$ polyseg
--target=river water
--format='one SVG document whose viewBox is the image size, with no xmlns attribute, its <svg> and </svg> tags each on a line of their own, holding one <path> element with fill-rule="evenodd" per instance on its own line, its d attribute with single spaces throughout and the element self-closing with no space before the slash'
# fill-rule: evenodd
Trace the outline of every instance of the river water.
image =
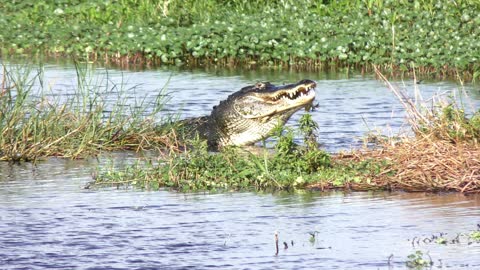
<svg viewBox="0 0 480 270">
<path fill-rule="evenodd" d="M 367 192 L 333 192 L 257 193 L 187 194 L 168 191 L 152 191 L 109 189 L 91 190 L 83 188 L 91 179 L 91 173 L 109 157 L 97 159 L 74 160 L 50 159 L 34 165 L 30 163 L 0 163 L 0 269 L 279 269 L 407 269 L 408 256 L 418 251 L 434 262 L 432 269 L 480 269 L 480 244 L 465 235 L 480 228 L 480 195 Z M 260 81 L 279 83 L 292 82 L 307 78 L 317 81 L 316 99 L 320 107 L 311 113 L 320 126 L 319 141 L 326 150 L 333 152 L 359 146 L 362 136 L 370 130 L 378 129 L 390 136 L 409 129 L 404 123 L 402 109 L 391 93 L 371 76 L 333 74 L 321 72 L 308 73 L 269 71 L 159 69 L 142 71 L 123 71 L 108 69 L 108 80 L 124 87 L 132 98 L 146 97 L 149 102 L 165 84 L 171 99 L 165 111 L 186 117 L 204 115 L 218 102 L 241 87 Z M 70 65 L 45 65 L 45 81 L 55 96 L 70 95 L 76 84 L 75 71 Z M 460 87 L 454 83 L 445 81 L 425 81 L 417 85 L 426 99 L 436 93 L 448 92 Z M 472 100 L 464 103 L 474 109 L 480 106 L 479 86 L 466 86 L 465 90 Z M 135 158 L 132 153 L 114 154 L 116 160 L 128 162 Z M 413 81 L 395 81 L 397 85 L 413 88 Z M 443 237 L 447 244 L 437 244 L 435 237 Z M 289 124 L 294 126 L 300 114 L 296 113 Z M 277 253 L 274 237 L 278 233 L 279 248 Z M 99 69 L 101 78 L 107 71 Z"/>
</svg>

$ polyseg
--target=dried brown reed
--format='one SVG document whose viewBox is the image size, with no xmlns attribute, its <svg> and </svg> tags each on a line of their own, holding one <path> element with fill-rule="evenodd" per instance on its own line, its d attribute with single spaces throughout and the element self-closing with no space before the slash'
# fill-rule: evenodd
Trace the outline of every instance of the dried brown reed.
<svg viewBox="0 0 480 270">
<path fill-rule="evenodd" d="M 441 140 L 445 140 L 453 142 L 466 141 L 472 141 L 479 144 L 480 132 L 480 110 L 476 112 L 468 119 L 464 109 L 457 105 L 457 101 L 453 99 L 449 100 L 440 95 L 435 95 L 428 101 L 423 100 L 422 96 L 417 86 L 416 81 L 415 73 L 413 73 L 414 79 L 414 92 L 415 98 L 412 98 L 403 90 L 390 83 L 386 77 L 381 73 L 379 69 L 375 67 L 375 71 L 378 77 L 385 83 L 388 88 L 398 99 L 403 106 L 407 114 L 407 120 L 412 129 L 417 137 L 434 137 Z M 466 95 L 466 93 L 461 93 L 461 95 Z"/>
<path fill-rule="evenodd" d="M 480 147 L 478 138 L 480 134 L 478 123 L 472 119 L 479 116 L 477 111 L 471 119 L 466 118 L 464 112 L 451 104 L 435 104 L 430 109 L 411 98 L 403 91 L 391 84 L 379 70 L 375 69 L 377 76 L 382 79 L 403 105 L 407 113 L 407 119 L 416 135 L 412 138 L 408 138 L 396 143 L 385 141 L 378 150 L 358 150 L 351 153 L 338 155 L 335 159 L 337 163 L 344 164 L 348 162 L 360 162 L 371 161 L 378 164 L 387 162 L 380 173 L 373 173 L 365 177 L 369 181 L 351 184 L 352 189 L 367 189 L 378 188 L 395 190 L 399 189 L 409 191 L 456 191 L 466 193 L 480 192 Z"/>
<path fill-rule="evenodd" d="M 388 164 L 380 173 L 368 175 L 369 183 L 364 182 L 352 184 L 351 188 L 361 190 L 376 188 L 411 191 L 456 191 L 466 193 L 480 192 L 480 146 L 469 142 L 453 143 L 443 140 L 430 140 L 426 138 L 416 139 L 412 138 L 396 144 L 385 144 L 381 149 L 365 151 L 357 151 L 347 155 L 340 155 L 336 157 L 336 161 L 341 163 L 350 162 L 361 162 L 367 160 L 380 163 L 388 160 Z"/>
</svg>

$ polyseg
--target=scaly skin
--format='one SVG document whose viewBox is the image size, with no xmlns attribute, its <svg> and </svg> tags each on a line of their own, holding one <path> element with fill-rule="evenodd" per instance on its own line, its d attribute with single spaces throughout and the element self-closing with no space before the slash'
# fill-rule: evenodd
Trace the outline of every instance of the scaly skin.
<svg viewBox="0 0 480 270">
<path fill-rule="evenodd" d="M 241 146 L 251 144 L 266 138 L 271 134 L 272 130 L 279 125 L 284 125 L 294 113 L 302 108 L 311 106 L 315 96 L 315 92 L 316 82 L 309 80 L 303 80 L 298 83 L 280 86 L 275 86 L 267 82 L 245 87 L 229 96 L 227 100 L 221 101 L 219 105 L 214 106 L 211 115 L 183 120 L 182 124 L 189 133 L 197 134 L 203 139 L 207 140 L 210 149 L 217 149 L 224 146 L 233 145 Z"/>
</svg>

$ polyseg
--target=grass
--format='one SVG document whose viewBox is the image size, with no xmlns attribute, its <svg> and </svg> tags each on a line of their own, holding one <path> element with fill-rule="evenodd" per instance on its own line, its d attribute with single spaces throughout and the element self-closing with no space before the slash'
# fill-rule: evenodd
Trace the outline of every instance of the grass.
<svg viewBox="0 0 480 270">
<path fill-rule="evenodd" d="M 449 99 L 439 96 L 434 97 L 429 103 L 422 100 L 420 92 L 416 86 L 416 82 L 414 85 L 416 100 L 408 96 L 405 91 L 391 84 L 385 76 L 375 66 L 375 71 L 378 77 L 385 83 L 388 88 L 398 99 L 403 106 L 408 115 L 407 120 L 410 125 L 417 136 L 426 139 L 430 138 L 457 143 L 468 141 L 476 145 L 479 143 L 480 133 L 480 110 L 475 111 L 472 107 L 472 115 L 468 117 L 462 105 L 452 98 Z"/>
<path fill-rule="evenodd" d="M 377 70 L 377 75 L 385 82 L 387 86 L 398 98 L 404 106 L 407 115 L 407 119 L 415 134 L 415 138 L 409 138 L 397 143 L 387 143 L 383 145 L 382 149 L 355 154 L 351 157 L 356 162 L 367 160 L 381 161 L 386 160 L 393 161 L 387 170 L 397 172 L 393 175 L 385 174 L 379 175 L 375 178 L 379 185 L 387 185 L 393 189 L 400 189 L 412 191 L 445 191 L 478 192 L 480 184 L 480 147 L 479 143 L 480 133 L 480 110 L 474 111 L 468 117 L 463 108 L 458 105 L 455 100 L 444 101 L 439 97 L 429 104 L 421 100 L 416 102 L 400 89 L 392 85 L 383 74 Z"/>
<path fill-rule="evenodd" d="M 3 68 L 0 86 L 0 160 L 21 161 L 34 161 L 39 158 L 54 156 L 73 158 L 96 155 L 104 151 L 127 149 L 141 150 L 163 146 L 169 144 L 167 130 L 161 130 L 154 119 L 161 118 L 159 114 L 162 107 L 165 102 L 162 90 L 160 90 L 153 110 L 147 110 L 147 106 L 141 101 L 136 102 L 135 106 L 126 104 L 127 99 L 125 95 L 129 90 L 110 83 L 106 77 L 103 85 L 95 84 L 100 82 L 91 81 L 92 75 L 88 66 L 77 65 L 77 85 L 73 86 L 76 94 L 66 100 L 61 100 L 48 95 L 49 90 L 44 81 L 41 67 L 37 70 L 31 70 L 27 66 Z M 109 94 L 117 97 L 115 104 L 108 104 L 105 97 Z"/>
<path fill-rule="evenodd" d="M 279 140 L 274 149 L 262 149 L 261 153 L 255 154 L 236 147 L 227 147 L 216 153 L 208 152 L 206 141 L 195 140 L 190 142 L 191 148 L 183 152 L 171 151 L 161 158 L 159 164 L 153 165 L 156 161 L 139 162 L 122 170 L 112 170 L 108 168 L 99 173 L 93 185 L 114 185 L 123 184 L 132 185 L 142 188 L 153 188 L 166 187 L 183 191 L 214 190 L 219 191 L 256 189 L 257 190 L 275 190 L 299 188 L 304 187 L 313 173 L 330 166 L 330 154 L 316 148 L 316 138 L 313 131 L 316 127 L 308 114 L 300 126 L 308 142 L 305 147 L 296 146 L 293 141 L 294 135 L 292 130 L 284 130 L 281 126 L 273 136 Z"/>
<path fill-rule="evenodd" d="M 381 149 L 373 150 L 355 150 L 349 153 L 341 153 L 333 156 L 320 150 L 306 146 L 297 146 L 292 143 L 291 133 L 287 133 L 279 137 L 274 150 L 264 149 L 255 154 L 238 148 L 227 148 L 218 153 L 209 153 L 204 142 L 197 141 L 190 150 L 181 153 L 171 152 L 157 161 L 139 162 L 122 170 L 110 168 L 102 168 L 93 185 L 133 186 L 144 189 L 170 188 L 181 191 L 275 190 L 314 189 L 321 190 L 337 189 L 358 190 L 397 190 L 430 192 L 455 191 L 468 193 L 480 191 L 479 164 L 480 148 L 467 142 L 454 144 L 442 140 L 430 141 L 409 139 L 395 145 L 383 145 Z"/>
<path fill-rule="evenodd" d="M 412 62 L 417 72 L 438 77 L 459 76 L 467 80 L 478 80 L 480 73 L 479 57 L 480 45 L 476 37 L 480 35 L 479 2 L 472 0 L 452 1 L 408 0 L 323 1 L 301 0 L 263 1 L 176 0 L 154 1 L 149 0 L 99 1 L 65 1 L 41 0 L 40 1 L 0 2 L 1 16 L 0 21 L 0 48 L 2 59 L 10 56 L 28 55 L 61 57 L 66 56 L 89 61 L 112 63 L 124 66 L 135 65 L 188 65 L 241 66 L 248 67 L 267 66 L 271 68 L 315 69 L 360 68 L 372 72 L 372 63 L 394 73 L 412 72 Z"/>
</svg>

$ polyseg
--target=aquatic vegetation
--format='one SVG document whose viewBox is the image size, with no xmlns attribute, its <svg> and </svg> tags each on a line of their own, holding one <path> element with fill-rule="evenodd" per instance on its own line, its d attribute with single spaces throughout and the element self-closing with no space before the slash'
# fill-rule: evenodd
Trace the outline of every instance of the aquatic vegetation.
<svg viewBox="0 0 480 270">
<path fill-rule="evenodd" d="M 0 3 L 3 15 L 0 19 L 0 46 L 3 56 L 29 54 L 57 56 L 71 56 L 92 61 L 113 62 L 123 65 L 136 64 L 197 64 L 262 66 L 304 68 L 370 67 L 373 63 L 393 72 L 410 72 L 414 62 L 417 72 L 439 76 L 453 75 L 478 80 L 480 73 L 479 57 L 480 45 L 477 38 L 480 34 L 479 2 L 471 0 L 459 1 L 391 1 L 387 0 L 371 1 L 330 1 L 322 3 L 310 0 L 294 1 L 243 1 L 237 0 L 225 2 L 217 0 L 158 1 L 59 1 L 44 0 Z"/>
<path fill-rule="evenodd" d="M 417 136 L 424 138 L 431 138 L 448 141 L 454 143 L 470 142 L 478 145 L 480 137 L 480 109 L 474 111 L 473 107 L 470 115 L 467 114 L 464 107 L 459 105 L 457 101 L 453 98 L 446 99 L 440 96 L 434 96 L 432 101 L 427 102 L 420 98 L 412 99 L 404 90 L 397 87 L 390 83 L 386 77 L 376 68 L 377 75 L 385 82 L 387 86 L 395 95 L 401 103 L 407 113 L 407 119 L 410 125 Z M 415 87 L 416 94 L 414 95 L 421 97 L 417 88 Z"/>
<path fill-rule="evenodd" d="M 449 235 L 448 233 L 443 233 L 433 234 L 429 236 L 425 237 L 414 237 L 411 241 L 412 247 L 418 247 L 422 245 L 434 244 L 445 245 L 460 245 L 458 244 L 470 245 L 474 243 L 480 243 L 480 224 L 477 224 L 478 229 L 473 231 L 467 232 L 458 233 L 453 235 Z"/>
<path fill-rule="evenodd" d="M 470 232 L 469 236 L 472 240 L 480 243 L 480 230 L 478 230 Z"/>
<path fill-rule="evenodd" d="M 450 236 L 446 233 L 433 234 L 427 237 L 414 237 L 411 241 L 412 247 L 418 248 L 422 245 L 426 245 L 433 244 L 446 246 L 449 245 L 453 245 L 457 246 L 461 244 L 464 245 L 469 246 L 474 243 L 480 243 L 480 232 L 477 228 L 477 230 L 466 233 L 458 233 L 454 235 Z M 430 255 L 421 251 L 417 249 L 414 253 L 407 256 L 406 265 L 408 269 L 431 269 L 434 264 L 432 259 Z M 480 228 L 480 224 L 477 224 L 477 227 Z"/>
<path fill-rule="evenodd" d="M 372 179 L 377 175 L 390 174 L 389 162 L 384 160 L 365 160 L 356 162 L 333 156 L 318 148 L 316 134 L 317 125 L 312 119 L 310 114 L 305 114 L 301 117 L 299 130 L 295 131 L 279 126 L 272 138 L 277 139 L 273 149 L 261 148 L 251 152 L 246 149 L 231 147 L 222 148 L 220 152 L 216 153 L 209 152 L 205 141 L 198 140 L 190 141 L 188 150 L 182 152 L 172 151 L 157 160 L 140 161 L 122 169 L 115 168 L 114 164 L 109 168 L 99 168 L 95 180 L 87 186 L 135 186 L 139 188 L 156 189 L 164 187 L 182 191 L 196 191 L 201 190 L 218 191 L 241 190 L 289 190 L 307 188 L 322 189 L 320 190 L 336 188 L 365 190 L 374 189 L 385 189 L 386 185 L 379 185 Z M 298 132 L 305 142 L 301 145 L 297 144 L 294 139 Z"/>
<path fill-rule="evenodd" d="M 477 112 L 469 117 L 453 103 L 445 107 L 435 107 L 435 111 L 417 107 L 405 94 L 394 89 L 405 106 L 411 124 L 417 136 L 394 141 L 384 139 L 376 149 L 357 149 L 350 152 L 331 155 L 318 148 L 316 134 L 317 125 L 308 113 L 302 116 L 299 129 L 295 131 L 289 129 L 279 128 L 275 133 L 276 143 L 272 149 L 260 149 L 260 153 L 252 153 L 246 150 L 235 148 L 225 148 L 214 154 L 208 152 L 206 144 L 199 140 L 190 142 L 191 148 L 181 153 L 172 151 L 158 161 L 148 161 L 147 166 L 141 162 L 120 171 L 104 169 L 95 180 L 94 185 L 134 184 L 142 188 L 151 188 L 168 187 L 184 191 L 207 190 L 272 189 L 295 189 L 302 188 L 319 189 L 384 190 L 429 191 L 456 191 L 466 193 L 478 192 L 480 188 L 480 146 L 478 142 Z M 301 146 L 294 142 L 296 131 L 304 140 Z M 436 134 L 447 134 L 446 138 Z"/>
<path fill-rule="evenodd" d="M 166 130 L 160 130 L 153 119 L 161 119 L 159 112 L 165 101 L 164 97 L 160 91 L 153 109 L 148 109 L 140 101 L 134 106 L 128 106 L 122 89 L 111 83 L 107 85 L 92 84 L 89 80 L 88 69 L 77 65 L 77 83 L 74 96 L 62 101 L 60 96 L 55 98 L 48 94 L 48 88 L 45 84 L 42 74 L 42 67 L 34 72 L 27 67 L 13 67 L 8 68 L 4 67 L 0 81 L 0 160 L 27 161 L 33 161 L 40 157 L 55 156 L 74 158 L 96 155 L 103 151 L 126 149 L 142 149 L 163 146 L 169 142 Z M 105 96 L 109 93 L 116 96 L 116 104 L 107 104 Z"/>
<path fill-rule="evenodd" d="M 191 141 L 189 149 L 182 152 L 171 151 L 153 165 L 154 161 L 139 162 L 122 170 L 108 169 L 101 169 L 92 185 L 116 185 L 120 184 L 133 185 L 143 188 L 154 188 L 165 187 L 183 191 L 212 190 L 231 190 L 268 189 L 272 190 L 302 188 L 309 179 L 313 179 L 314 173 L 330 166 L 330 155 L 316 147 L 316 141 L 314 148 L 312 143 L 305 146 L 300 146 L 294 143 L 294 135 L 292 130 L 285 130 L 280 126 L 274 135 L 278 140 L 274 150 L 264 148 L 257 154 L 235 147 L 224 147 L 219 153 L 209 153 L 206 141 L 196 140 Z M 304 117 L 302 129 L 307 130 L 315 128 L 309 117 Z M 311 140 L 315 137 L 312 130 L 304 140 Z"/>
<path fill-rule="evenodd" d="M 167 125 L 160 113 L 165 100 L 160 90 L 153 106 L 138 100 L 129 105 L 122 96 L 128 90 L 116 85 L 108 86 L 88 81 L 88 69 L 77 66 L 77 82 L 75 94 L 66 100 L 48 94 L 48 90 L 43 80 L 41 67 L 34 75 L 25 69 L 3 69 L 0 86 L 0 160 L 29 161 L 50 156 L 75 158 L 96 155 L 105 151 L 132 149 L 136 150 L 155 149 L 163 155 L 159 159 L 139 160 L 136 164 L 122 168 L 100 168 L 90 186 L 121 185 L 156 189 L 164 187 L 185 191 L 208 190 L 235 190 L 256 189 L 268 190 L 312 188 L 317 189 L 385 190 L 478 192 L 480 188 L 480 146 L 478 142 L 478 111 L 468 115 L 453 103 L 449 103 L 445 106 L 438 105 L 430 109 L 413 104 L 409 98 L 397 92 L 404 104 L 412 126 L 417 136 L 393 142 L 386 140 L 376 149 L 358 149 L 351 152 L 332 155 L 320 149 L 317 144 L 317 125 L 307 112 L 301 117 L 298 130 L 281 127 L 274 131 L 273 137 L 275 143 L 272 148 L 248 149 L 226 147 L 217 153 L 209 153 L 206 142 L 196 139 L 179 143 L 175 124 Z M 107 103 L 105 96 L 113 94 L 115 102 Z"/>
<path fill-rule="evenodd" d="M 355 184 L 357 190 L 374 186 L 411 191 L 443 191 L 476 192 L 480 191 L 480 154 L 478 117 L 480 112 L 475 112 L 468 117 L 464 111 L 457 106 L 454 100 L 449 103 L 443 103 L 437 100 L 430 108 L 423 102 L 416 103 L 403 91 L 394 86 L 377 70 L 377 74 L 382 78 L 403 104 L 407 115 L 407 119 L 417 136 L 404 138 L 398 141 L 387 140 L 380 143 L 380 148 L 366 151 L 358 150 L 348 154 L 338 156 L 338 162 L 355 164 L 357 166 L 362 163 L 383 164 L 384 166 L 376 174 L 367 176 L 370 180 L 367 186 L 365 180 Z"/>
<path fill-rule="evenodd" d="M 434 264 L 431 258 L 427 253 L 428 258 L 426 258 L 424 253 L 420 250 L 416 250 L 415 253 L 408 255 L 408 259 L 406 263 L 407 268 L 412 269 L 422 269 L 429 268 Z"/>
</svg>

